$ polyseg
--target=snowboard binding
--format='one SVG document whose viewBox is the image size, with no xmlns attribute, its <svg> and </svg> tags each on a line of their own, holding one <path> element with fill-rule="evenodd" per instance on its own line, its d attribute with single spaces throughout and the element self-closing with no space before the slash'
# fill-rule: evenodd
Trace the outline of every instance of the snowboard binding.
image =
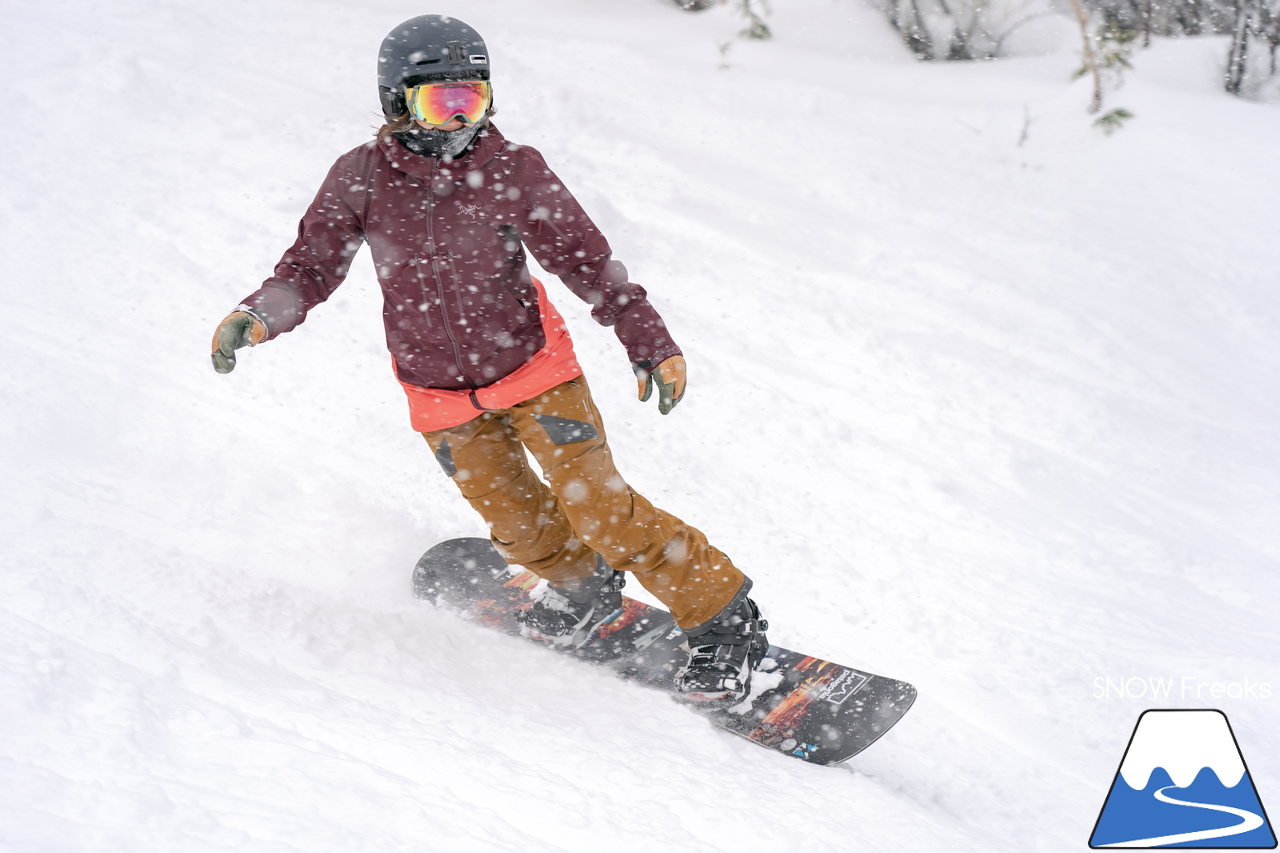
<svg viewBox="0 0 1280 853">
<path fill-rule="evenodd" d="M 688 662 L 675 676 L 676 689 L 684 701 L 711 707 L 727 706 L 738 703 L 749 695 L 752 673 L 764 658 L 769 648 L 769 642 L 765 633 L 768 627 L 768 621 L 761 618 L 758 606 L 749 598 L 744 598 L 730 613 L 687 638 L 690 657 Z"/>
<path fill-rule="evenodd" d="M 516 614 L 520 627 L 521 636 L 545 642 L 559 649 L 570 650 L 579 648 L 589 640 L 597 628 L 621 613 L 623 605 L 622 590 L 626 583 L 624 573 L 611 569 L 598 554 L 595 572 L 574 589 L 564 589 L 547 583 L 532 593 L 534 602 L 531 607 Z"/>
</svg>

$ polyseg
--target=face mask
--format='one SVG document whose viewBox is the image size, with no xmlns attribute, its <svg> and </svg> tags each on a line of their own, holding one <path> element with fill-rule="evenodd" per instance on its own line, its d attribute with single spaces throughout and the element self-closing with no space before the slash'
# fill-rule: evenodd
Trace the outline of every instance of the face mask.
<svg viewBox="0 0 1280 853">
<path fill-rule="evenodd" d="M 444 131 L 433 128 L 417 128 L 395 135 L 409 150 L 416 154 L 448 160 L 456 159 L 463 154 L 482 128 L 480 123 L 452 131 Z"/>
</svg>

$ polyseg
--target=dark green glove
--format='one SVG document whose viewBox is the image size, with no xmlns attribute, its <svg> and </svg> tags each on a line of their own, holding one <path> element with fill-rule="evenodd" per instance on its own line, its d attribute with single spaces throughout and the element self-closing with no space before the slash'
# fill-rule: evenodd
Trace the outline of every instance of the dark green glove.
<svg viewBox="0 0 1280 853">
<path fill-rule="evenodd" d="M 234 312 L 223 319 L 214 335 L 211 354 L 213 366 L 218 373 L 225 374 L 231 372 L 236 364 L 235 350 L 247 346 L 254 346 L 266 337 L 266 327 L 248 312 Z"/>
</svg>

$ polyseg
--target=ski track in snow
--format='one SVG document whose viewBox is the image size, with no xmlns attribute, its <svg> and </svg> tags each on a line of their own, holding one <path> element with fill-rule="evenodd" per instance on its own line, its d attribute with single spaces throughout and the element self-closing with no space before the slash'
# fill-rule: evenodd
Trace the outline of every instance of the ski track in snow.
<svg viewBox="0 0 1280 853">
<path fill-rule="evenodd" d="M 621 348 L 554 279 L 547 286 L 571 327 L 623 473 L 640 492 L 704 530 L 752 575 L 775 642 L 916 683 L 919 702 L 894 730 L 843 768 L 821 770 L 744 743 L 652 693 L 413 602 L 408 581 L 416 556 L 440 539 L 482 532 L 413 433 L 382 342 L 379 293 L 363 249 L 345 286 L 297 332 L 248 352 L 230 377 L 210 370 L 206 344 L 216 322 L 269 273 L 330 163 L 377 125 L 372 57 L 389 27 L 427 9 L 393 2 L 73 3 L 13 10 L 1 37 L 3 282 L 0 578 L 0 850 L 9 851 L 651 851 L 905 850 L 1045 851 L 1083 848 L 1143 700 L 1095 699 L 1095 677 L 1153 676 L 1280 685 L 1274 612 L 1280 567 L 1280 357 L 1274 246 L 1280 109 L 1219 94 L 1222 40 L 1156 41 L 1112 100 L 1138 117 L 1109 139 L 1089 129 L 1071 34 L 1045 56 L 972 64 L 912 62 L 878 14 L 850 0 L 775 3 L 773 42 L 715 49 L 742 27 L 729 5 L 691 16 L 657 0 L 493 0 L 444 7 L 484 32 L 493 53 L 500 128 L 545 153 L 669 321 L 691 364 L 690 394 L 668 419 L 638 404 Z M 1214 699 L 1231 717 L 1263 797 L 1280 788 L 1277 701 Z M 70 112 L 49 109 L 73 55 L 92 83 Z M 680 121 L 663 95 L 689 86 L 706 95 L 706 114 Z M 787 104 L 805 116 L 801 130 L 770 128 L 767 104 Z M 821 82 L 798 93 L 786 67 Z"/>
</svg>

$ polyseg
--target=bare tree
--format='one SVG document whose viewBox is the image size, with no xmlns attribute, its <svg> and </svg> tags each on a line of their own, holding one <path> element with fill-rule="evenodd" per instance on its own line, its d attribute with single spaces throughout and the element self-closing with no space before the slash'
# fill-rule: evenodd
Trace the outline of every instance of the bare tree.
<svg viewBox="0 0 1280 853">
<path fill-rule="evenodd" d="M 1007 39 L 1024 25 L 1037 18 L 1052 14 L 1049 0 L 874 0 L 900 35 L 907 46 L 921 60 L 971 60 L 992 59 L 1003 55 Z"/>
<path fill-rule="evenodd" d="M 919 0 L 890 0 L 888 10 L 890 22 L 901 35 L 906 45 L 918 59 L 931 60 L 935 58 L 934 53 L 933 40 L 921 14 Z"/>
<path fill-rule="evenodd" d="M 1277 3 L 1275 9 L 1264 5 L 1261 10 L 1260 22 L 1261 36 L 1268 43 L 1270 57 L 1269 74 L 1272 78 L 1277 76 L 1277 55 L 1280 50 L 1280 3 Z"/>
<path fill-rule="evenodd" d="M 1237 95 L 1246 94 L 1247 84 L 1251 78 L 1257 78 L 1257 82 L 1277 75 L 1277 52 L 1280 47 L 1280 0 L 1235 0 L 1234 17 L 1232 23 L 1230 45 L 1224 79 L 1224 87 L 1227 92 Z M 1255 41 L 1265 45 L 1267 59 L 1254 60 L 1250 51 L 1250 44 Z"/>
</svg>

